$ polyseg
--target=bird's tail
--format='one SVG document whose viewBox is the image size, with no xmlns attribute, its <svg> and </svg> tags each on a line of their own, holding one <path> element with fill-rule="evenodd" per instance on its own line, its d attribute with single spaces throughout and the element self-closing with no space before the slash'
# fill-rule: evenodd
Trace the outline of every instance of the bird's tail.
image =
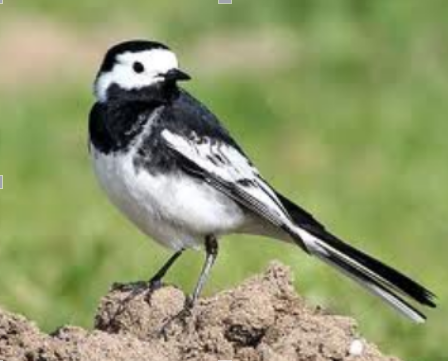
<svg viewBox="0 0 448 361">
<path fill-rule="evenodd" d="M 416 322 L 421 323 L 425 321 L 426 317 L 406 300 L 407 298 L 429 307 L 435 307 L 435 295 L 424 287 L 403 274 L 372 257 L 345 243 L 328 232 L 323 227 L 319 228 L 311 227 L 307 224 L 300 226 L 295 226 L 290 233 L 298 244 L 305 247 L 310 253 L 343 273 L 374 294 L 378 296 L 389 304 L 398 311 Z"/>
</svg>

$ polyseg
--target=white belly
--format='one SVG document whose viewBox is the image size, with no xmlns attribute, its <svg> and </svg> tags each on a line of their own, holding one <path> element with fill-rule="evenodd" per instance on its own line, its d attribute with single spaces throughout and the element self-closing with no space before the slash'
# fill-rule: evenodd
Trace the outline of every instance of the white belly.
<svg viewBox="0 0 448 361">
<path fill-rule="evenodd" d="M 93 162 L 96 174 L 102 187 L 116 206 L 134 223 L 146 234 L 163 245 L 177 250 L 183 248 L 196 247 L 204 241 L 204 237 L 211 234 L 218 235 L 236 232 L 244 226 L 245 214 L 239 206 L 227 197 L 210 186 L 187 176 L 168 176 L 160 174 L 152 175 L 142 169 L 136 172 L 131 154 L 104 155 L 98 152 L 91 146 Z"/>
</svg>

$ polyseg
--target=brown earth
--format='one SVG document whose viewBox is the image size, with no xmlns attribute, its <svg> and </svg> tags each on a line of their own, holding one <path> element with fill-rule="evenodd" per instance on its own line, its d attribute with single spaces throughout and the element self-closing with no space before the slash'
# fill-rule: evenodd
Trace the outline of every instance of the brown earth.
<svg viewBox="0 0 448 361">
<path fill-rule="evenodd" d="M 143 292 L 127 302 L 122 302 L 138 285 L 117 285 L 102 299 L 95 320 L 95 330 L 86 330 L 71 326 L 65 326 L 49 335 L 41 332 L 36 325 L 23 317 L 0 310 L 0 360 L 13 361 L 122 361 L 177 361 L 183 360 L 214 361 L 221 360 L 262 361 L 400 361 L 395 358 L 384 356 L 372 345 L 358 335 L 355 321 L 350 318 L 332 315 L 306 305 L 293 289 L 290 271 L 282 265 L 272 264 L 264 274 L 251 278 L 238 287 L 212 297 L 201 299 L 184 322 L 174 321 L 168 326 L 164 335 L 159 332 L 165 321 L 181 310 L 185 300 L 183 292 L 171 286 L 161 288 L 151 294 Z"/>
</svg>

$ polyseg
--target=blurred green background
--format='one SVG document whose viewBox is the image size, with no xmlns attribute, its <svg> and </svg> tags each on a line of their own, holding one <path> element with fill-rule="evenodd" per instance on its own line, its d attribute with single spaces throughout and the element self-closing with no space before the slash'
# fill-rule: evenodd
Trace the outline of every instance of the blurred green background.
<svg viewBox="0 0 448 361">
<path fill-rule="evenodd" d="M 265 268 L 271 259 L 278 259 L 294 268 L 298 290 L 314 303 L 357 318 L 364 335 L 379 345 L 383 351 L 411 360 L 441 360 L 447 358 L 447 288 L 448 140 L 448 2 L 443 0 L 377 0 L 373 1 L 345 0 L 233 0 L 233 5 L 218 5 L 216 0 L 165 1 L 58 0 L 5 0 L 0 7 L 0 174 L 4 175 L 4 190 L 0 190 L 0 304 L 9 310 L 23 313 L 49 332 L 65 322 L 90 327 L 97 303 L 113 282 L 147 279 L 171 253 L 148 241 L 111 206 L 95 181 L 87 152 L 87 115 L 92 102 L 91 83 L 107 46 L 127 38 L 149 38 L 165 42 L 178 52 L 183 67 L 195 77 L 186 87 L 209 105 L 230 129 L 270 183 L 304 206 L 341 236 L 428 285 L 439 295 L 440 305 L 424 326 L 413 325 L 371 296 L 292 246 L 250 237 L 230 237 L 222 242 L 222 252 L 206 290 L 208 294 L 224 289 Z M 191 291 L 203 261 L 202 253 L 188 252 L 166 279 Z"/>
</svg>

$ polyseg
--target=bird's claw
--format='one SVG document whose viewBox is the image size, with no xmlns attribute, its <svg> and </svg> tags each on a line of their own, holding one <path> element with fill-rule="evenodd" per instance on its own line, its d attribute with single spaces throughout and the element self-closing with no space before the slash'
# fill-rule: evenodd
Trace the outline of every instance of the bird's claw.
<svg viewBox="0 0 448 361">
<path fill-rule="evenodd" d="M 192 312 L 191 312 L 194 305 L 194 303 L 191 297 L 187 296 L 185 300 L 185 301 L 183 309 L 173 316 L 170 317 L 162 326 L 160 331 L 159 332 L 159 336 L 161 336 L 166 340 L 168 337 L 168 331 L 171 325 L 178 321 L 181 323 L 183 329 L 186 329 L 185 328 L 187 324 L 187 318 L 191 316 Z"/>
<path fill-rule="evenodd" d="M 146 292 L 145 301 L 149 303 L 151 302 L 151 297 L 155 291 L 164 286 L 160 279 L 152 279 L 147 282 L 137 282 L 131 285 L 127 285 L 120 288 L 120 291 L 126 291 L 130 293 L 120 302 L 116 312 L 115 317 L 122 313 L 125 309 L 127 304 L 140 295 Z"/>
</svg>

